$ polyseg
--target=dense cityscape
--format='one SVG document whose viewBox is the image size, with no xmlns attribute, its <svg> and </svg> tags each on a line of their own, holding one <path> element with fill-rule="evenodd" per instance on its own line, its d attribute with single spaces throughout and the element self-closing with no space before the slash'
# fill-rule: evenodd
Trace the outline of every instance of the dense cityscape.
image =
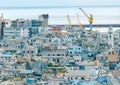
<svg viewBox="0 0 120 85">
<path fill-rule="evenodd" d="M 1 14 L 0 19 L 0 85 L 120 85 L 120 50 L 120 29 L 113 31 L 114 27 L 110 26 L 108 28 L 108 32 L 101 32 L 98 30 L 90 31 L 92 30 L 86 30 L 80 26 L 76 26 L 72 27 L 71 25 L 64 26 L 49 26 L 48 21 L 49 23 L 49 16 L 48 14 L 44 14 L 40 15 L 37 19 L 26 20 L 22 18 L 19 18 L 15 20 L 5 19 L 3 15 L 4 14 Z"/>
</svg>

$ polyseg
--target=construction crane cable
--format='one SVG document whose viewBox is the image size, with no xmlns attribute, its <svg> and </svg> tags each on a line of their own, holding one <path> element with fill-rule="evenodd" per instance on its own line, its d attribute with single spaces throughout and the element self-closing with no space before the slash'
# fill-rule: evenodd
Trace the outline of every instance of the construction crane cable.
<svg viewBox="0 0 120 85">
<path fill-rule="evenodd" d="M 85 11 L 81 9 L 83 8 L 79 8 L 86 16 L 89 20 L 89 16 L 84 12 Z"/>
</svg>

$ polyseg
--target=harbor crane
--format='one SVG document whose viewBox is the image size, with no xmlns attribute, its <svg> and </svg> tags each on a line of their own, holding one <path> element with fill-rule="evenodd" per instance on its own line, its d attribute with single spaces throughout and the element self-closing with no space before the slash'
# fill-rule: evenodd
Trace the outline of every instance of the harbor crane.
<svg viewBox="0 0 120 85">
<path fill-rule="evenodd" d="M 87 17 L 90 24 L 90 31 L 92 31 L 92 29 L 93 17 L 91 13 L 89 17 L 82 8 L 79 8 L 85 15 Z"/>
<path fill-rule="evenodd" d="M 68 23 L 69 23 L 69 27 L 72 28 L 71 20 L 70 19 L 69 15 L 67 15 Z"/>
<path fill-rule="evenodd" d="M 82 25 L 79 20 L 79 16 L 77 12 L 76 14 L 77 16 L 78 26 L 81 30 L 82 29 Z"/>
</svg>

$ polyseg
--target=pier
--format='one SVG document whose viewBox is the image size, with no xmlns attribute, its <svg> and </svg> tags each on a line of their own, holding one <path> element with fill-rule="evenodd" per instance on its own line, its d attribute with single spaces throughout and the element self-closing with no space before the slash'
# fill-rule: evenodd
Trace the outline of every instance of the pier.
<svg viewBox="0 0 120 85">
<path fill-rule="evenodd" d="M 109 26 L 114 27 L 120 27 L 120 24 L 93 24 L 92 27 L 95 28 L 100 28 L 111 27 Z M 51 27 L 63 27 L 68 26 L 70 25 L 48 25 Z M 82 27 L 85 28 L 89 28 L 89 24 L 83 24 Z M 78 27 L 78 25 L 72 25 L 72 27 Z"/>
</svg>

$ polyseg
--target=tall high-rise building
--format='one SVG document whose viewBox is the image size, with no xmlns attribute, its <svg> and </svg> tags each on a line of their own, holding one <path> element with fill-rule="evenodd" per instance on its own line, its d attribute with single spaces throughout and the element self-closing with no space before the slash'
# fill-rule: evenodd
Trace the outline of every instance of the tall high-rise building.
<svg viewBox="0 0 120 85">
<path fill-rule="evenodd" d="M 3 14 L 1 14 L 0 19 L 0 39 L 3 35 L 3 28 L 5 25 L 4 21 Z"/>
<path fill-rule="evenodd" d="M 47 14 L 43 14 L 39 16 L 39 20 L 42 21 L 42 25 L 43 27 L 47 27 L 48 25 L 48 21 L 49 15 Z"/>
<path fill-rule="evenodd" d="M 3 36 L 3 28 L 5 27 L 5 23 L 2 21 L 0 21 L 0 38 L 4 37 Z"/>
<path fill-rule="evenodd" d="M 42 15 L 43 19 L 44 27 L 47 27 L 48 25 L 48 21 L 49 15 L 48 14 L 44 14 Z"/>
<path fill-rule="evenodd" d="M 1 14 L 0 19 L 0 39 L 3 35 L 3 14 Z"/>
</svg>

